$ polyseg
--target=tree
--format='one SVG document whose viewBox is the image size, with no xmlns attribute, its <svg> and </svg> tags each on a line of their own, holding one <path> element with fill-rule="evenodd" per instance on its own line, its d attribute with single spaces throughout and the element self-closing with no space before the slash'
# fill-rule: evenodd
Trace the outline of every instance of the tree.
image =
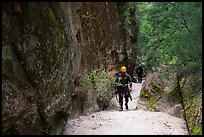
<svg viewBox="0 0 204 137">
<path fill-rule="evenodd" d="M 147 68 L 150 70 L 148 71 L 160 70 L 164 76 L 168 76 L 172 75 L 176 76 L 177 82 L 178 92 L 181 99 L 180 102 L 184 110 L 184 116 L 189 134 L 191 134 L 189 128 L 187 120 L 186 110 L 184 104 L 184 100 L 183 93 L 181 89 L 181 79 L 185 76 L 198 71 L 202 70 L 202 2 L 151 2 L 149 3 L 137 3 L 137 14 L 140 25 L 138 43 L 139 47 L 140 47 L 138 52 L 141 52 L 140 56 L 144 56 Z"/>
<path fill-rule="evenodd" d="M 183 74 L 196 71 L 201 68 L 202 64 L 202 2 L 143 2 L 141 3 L 136 3 L 137 7 L 137 16 L 139 23 L 139 35 L 138 42 L 140 55 L 139 53 L 140 58 L 144 57 L 147 67 L 150 71 L 162 65 L 168 66 L 165 68 L 172 72 L 175 72 L 179 75 L 183 75 Z"/>
</svg>

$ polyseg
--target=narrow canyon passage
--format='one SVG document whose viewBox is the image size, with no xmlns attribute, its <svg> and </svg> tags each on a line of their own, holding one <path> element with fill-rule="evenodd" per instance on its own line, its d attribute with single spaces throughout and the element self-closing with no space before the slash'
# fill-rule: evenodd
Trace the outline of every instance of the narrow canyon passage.
<svg viewBox="0 0 204 137">
<path fill-rule="evenodd" d="M 132 94 L 133 100 L 129 102 L 129 110 L 118 111 L 119 106 L 114 96 L 113 101 L 117 107 L 103 111 L 98 112 L 85 116 L 80 116 L 74 119 L 69 119 L 62 133 L 64 135 L 187 135 L 188 133 L 185 125 L 185 121 L 179 118 L 171 116 L 165 113 L 161 112 L 152 112 L 141 110 L 137 110 L 136 108 L 139 97 L 139 93 L 142 85 L 141 83 L 133 83 L 133 89 Z"/>
</svg>

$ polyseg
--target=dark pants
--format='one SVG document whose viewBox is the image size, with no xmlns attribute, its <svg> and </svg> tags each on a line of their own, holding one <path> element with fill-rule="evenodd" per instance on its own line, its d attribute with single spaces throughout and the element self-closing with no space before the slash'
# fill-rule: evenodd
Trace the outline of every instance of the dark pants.
<svg viewBox="0 0 204 137">
<path fill-rule="evenodd" d="M 123 109 L 123 96 L 125 99 L 125 105 L 127 110 L 128 108 L 128 87 L 120 87 L 118 88 L 119 102 L 120 105 L 122 111 Z"/>
<path fill-rule="evenodd" d="M 138 82 L 140 82 L 141 84 L 142 80 L 142 74 L 140 73 L 138 73 Z"/>
</svg>

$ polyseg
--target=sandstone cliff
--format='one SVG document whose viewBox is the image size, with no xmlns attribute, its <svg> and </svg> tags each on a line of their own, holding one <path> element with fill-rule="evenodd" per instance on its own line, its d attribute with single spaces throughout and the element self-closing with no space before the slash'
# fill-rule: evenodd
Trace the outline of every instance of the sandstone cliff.
<svg viewBox="0 0 204 137">
<path fill-rule="evenodd" d="M 123 64 L 126 65 L 130 64 L 134 54 L 132 50 L 136 41 L 130 41 L 130 36 L 121 24 L 121 17 L 117 3 L 110 3 L 104 2 L 96 3 L 84 2 L 70 3 L 58 2 L 54 3 L 50 2 L 30 2 L 20 3 L 14 2 L 12 3 L 2 3 L 2 123 L 3 134 L 48 134 L 52 131 L 53 135 L 59 126 L 66 122 L 66 118 L 83 113 L 76 103 L 77 102 L 83 103 L 83 96 L 76 99 L 73 95 L 76 91 L 76 87 L 80 85 L 81 78 L 91 70 L 95 68 L 103 68 L 107 70 L 113 70 Z M 132 34 L 131 38 L 133 38 L 137 34 Z"/>
</svg>

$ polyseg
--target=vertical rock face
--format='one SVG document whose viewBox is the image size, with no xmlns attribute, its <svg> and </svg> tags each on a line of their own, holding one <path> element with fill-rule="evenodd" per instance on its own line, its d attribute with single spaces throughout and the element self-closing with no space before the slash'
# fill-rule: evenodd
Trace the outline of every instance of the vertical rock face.
<svg viewBox="0 0 204 137">
<path fill-rule="evenodd" d="M 118 54 L 123 54 L 126 52 L 125 49 L 125 35 L 121 30 L 119 23 L 119 16 L 117 11 L 117 7 L 115 3 L 92 3 L 86 2 L 88 3 L 73 4 L 72 11 L 76 18 L 80 19 L 79 20 L 79 28 L 77 28 L 76 33 L 75 31 L 77 40 L 81 45 L 81 66 L 82 70 L 86 72 L 92 68 L 95 67 L 100 67 L 108 69 L 108 68 L 111 69 L 111 67 L 119 63 L 118 60 Z"/>
<path fill-rule="evenodd" d="M 2 108 L 3 134 L 45 134 L 51 131 L 57 124 L 60 121 L 64 122 L 68 116 L 70 116 L 74 110 L 72 96 L 75 91 L 75 87 L 80 84 L 80 78 L 94 68 L 100 67 L 111 70 L 123 64 L 128 64 L 129 60 L 131 56 L 127 56 L 127 50 L 132 47 L 127 45 L 127 40 L 126 33 L 122 31 L 120 24 L 120 16 L 118 13 L 117 4 L 104 2 L 98 3 L 30 3 L 17 3 L 2 3 L 2 82 Z"/>
</svg>

